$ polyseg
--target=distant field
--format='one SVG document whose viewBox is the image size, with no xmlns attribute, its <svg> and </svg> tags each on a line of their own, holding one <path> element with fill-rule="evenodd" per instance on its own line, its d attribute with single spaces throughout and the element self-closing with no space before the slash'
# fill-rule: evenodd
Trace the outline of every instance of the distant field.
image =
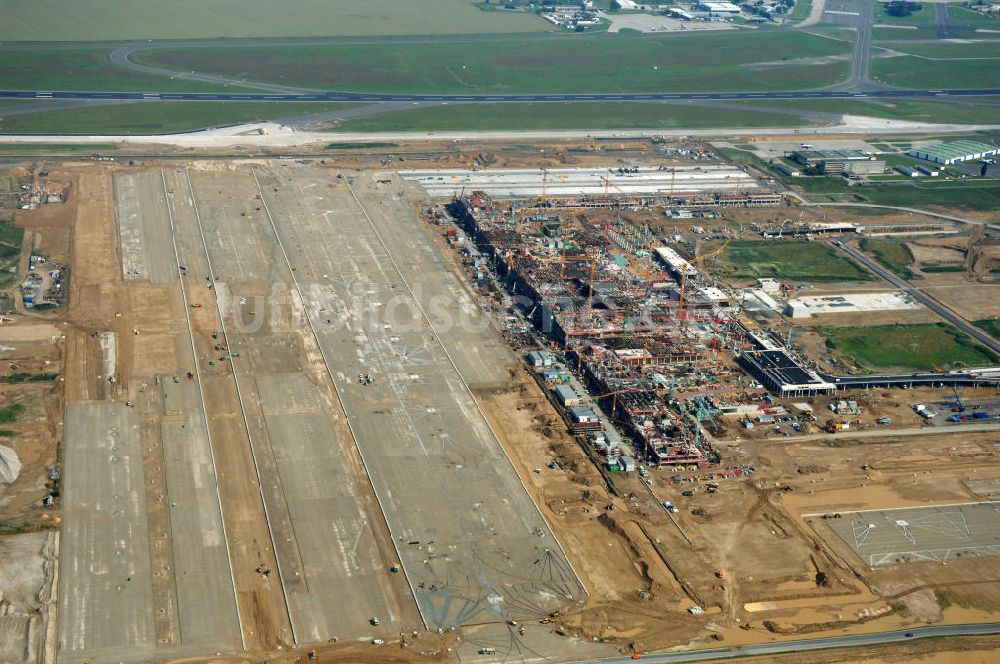
<svg viewBox="0 0 1000 664">
<path fill-rule="evenodd" d="M 747 105 L 762 110 L 769 108 L 775 108 L 840 114 L 861 115 L 884 118 L 931 122 L 968 123 L 995 123 L 1000 112 L 1000 97 L 986 97 L 964 98 L 960 101 L 932 102 L 890 99 L 883 99 L 866 101 L 854 100 L 792 100 L 747 102 Z"/>
<path fill-rule="evenodd" d="M 922 57 L 908 56 L 871 60 L 870 71 L 872 80 L 882 83 L 901 87 L 934 88 L 978 88 L 995 85 L 1000 79 L 997 72 L 1000 65 L 1000 58 L 959 60 L 930 60 Z"/>
<path fill-rule="evenodd" d="M 860 243 L 861 250 L 874 256 L 877 261 L 905 279 L 912 279 L 917 276 L 910 268 L 913 264 L 914 260 L 912 253 L 904 243 L 887 240 L 865 238 Z"/>
<path fill-rule="evenodd" d="M 542 31 L 549 25 L 537 16 L 527 13 L 484 12 L 475 7 L 472 0 L 292 0 L 286 3 L 262 0 L 92 0 L 4 0 L 4 19 L 0 24 L 0 41 L 88 41 L 238 37 L 283 37 L 498 33 Z"/>
<path fill-rule="evenodd" d="M 988 350 L 974 343 L 971 338 L 949 325 L 941 324 L 883 325 L 864 327 L 825 327 L 818 330 L 833 348 L 868 370 L 902 370 L 929 371 L 937 367 L 945 369 L 950 368 L 986 365 L 996 361 L 996 357 Z"/>
<path fill-rule="evenodd" d="M 134 54 L 133 61 L 176 70 L 218 74 L 241 79 L 337 90 L 442 94 L 489 93 L 650 92 L 672 90 L 780 90 L 821 87 L 843 79 L 849 67 L 845 61 L 805 64 L 786 60 L 846 55 L 852 45 L 802 32 L 741 31 L 728 34 L 656 36 L 597 36 L 542 39 L 488 38 L 472 41 L 444 40 L 432 43 L 392 42 L 307 46 L 176 49 L 153 49 Z"/>
<path fill-rule="evenodd" d="M 924 43 L 897 43 L 887 44 L 883 47 L 892 50 L 931 59 L 961 60 L 968 59 L 982 59 L 987 58 L 1000 59 L 1000 38 L 988 41 L 944 41 Z M 1000 20 L 997 25 L 1000 27 Z"/>
<path fill-rule="evenodd" d="M 24 155 L 47 155 L 60 156 L 68 152 L 99 153 L 112 154 L 121 148 L 121 144 L 65 143 L 17 143 L 15 144 L 0 144 L 0 155 L 10 155 L 16 158 L 20 158 Z"/>
<path fill-rule="evenodd" d="M 730 243 L 716 259 L 716 274 L 740 282 L 750 281 L 760 277 L 772 277 L 777 279 L 808 283 L 858 281 L 871 280 L 871 276 L 859 266 L 840 255 L 824 243 L 797 241 L 739 241 Z"/>
<path fill-rule="evenodd" d="M 0 88 L 7 89 L 40 90 L 160 91 L 170 92 L 183 91 L 247 91 L 238 87 L 228 87 L 130 71 L 111 65 L 107 51 L 100 49 L 33 49 L 0 52 Z"/>
<path fill-rule="evenodd" d="M 355 105 L 347 103 L 308 103 L 298 104 L 258 102 L 222 103 L 215 102 L 154 102 L 78 108 L 10 116 L 0 119 L 0 133 L 115 134 L 155 134 L 187 131 L 216 126 L 290 117 L 317 112 L 336 110 Z"/>
<path fill-rule="evenodd" d="M 346 121 L 331 130 L 348 132 L 501 130 L 572 129 L 590 129 L 667 128 L 786 126 L 796 124 L 795 118 L 784 114 L 709 108 L 689 105 L 633 102 L 611 103 L 520 103 L 453 105 L 385 113 Z"/>
<path fill-rule="evenodd" d="M 884 205 L 925 208 L 962 208 L 974 210 L 1000 210 L 1000 181 L 972 179 L 959 182 L 951 181 L 921 181 L 897 185 L 850 187 L 840 178 L 798 178 L 787 180 L 791 184 L 802 187 L 808 194 L 807 198 L 814 202 L 834 201 L 839 202 L 866 202 Z"/>
</svg>

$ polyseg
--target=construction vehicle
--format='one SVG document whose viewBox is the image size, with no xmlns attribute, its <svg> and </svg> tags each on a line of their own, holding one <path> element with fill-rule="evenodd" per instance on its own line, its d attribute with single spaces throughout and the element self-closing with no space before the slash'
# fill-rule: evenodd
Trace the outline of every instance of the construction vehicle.
<svg viewBox="0 0 1000 664">
<path fill-rule="evenodd" d="M 841 431 L 850 429 L 850 423 L 846 422 L 841 422 L 835 421 L 831 419 L 826 422 L 825 430 L 829 433 L 835 433 Z"/>
<path fill-rule="evenodd" d="M 380 621 L 378 617 L 376 616 L 372 616 L 369 621 L 372 626 L 378 626 L 380 625 Z"/>
</svg>

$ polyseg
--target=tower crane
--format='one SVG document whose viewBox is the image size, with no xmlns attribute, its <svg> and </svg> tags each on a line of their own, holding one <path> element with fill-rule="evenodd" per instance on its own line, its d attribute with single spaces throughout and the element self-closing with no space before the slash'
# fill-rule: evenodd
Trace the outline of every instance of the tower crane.
<svg viewBox="0 0 1000 664">
<path fill-rule="evenodd" d="M 688 273 L 687 269 L 681 270 L 681 286 L 679 294 L 678 312 L 678 316 L 682 318 L 685 317 L 685 308 L 684 310 Z M 688 267 L 693 266 L 696 262 L 701 262 L 714 257 L 722 253 L 730 242 L 728 240 L 719 247 L 707 253 L 698 256 L 688 261 Z"/>
</svg>

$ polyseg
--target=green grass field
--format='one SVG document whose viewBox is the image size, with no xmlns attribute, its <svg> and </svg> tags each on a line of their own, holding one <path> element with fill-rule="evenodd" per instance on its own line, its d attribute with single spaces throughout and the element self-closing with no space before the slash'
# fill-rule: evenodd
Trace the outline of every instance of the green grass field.
<svg viewBox="0 0 1000 664">
<path fill-rule="evenodd" d="M 986 41 L 948 41 L 905 43 L 896 42 L 885 46 L 885 48 L 895 51 L 931 59 L 961 60 L 968 59 L 980 59 L 987 58 L 1000 59 L 1000 39 Z"/>
<path fill-rule="evenodd" d="M 23 405 L 19 403 L 13 403 L 6 406 L 0 407 L 0 423 L 10 423 L 16 421 L 21 413 L 24 409 Z"/>
<path fill-rule="evenodd" d="M 879 185 L 848 187 L 842 178 L 799 178 L 787 181 L 804 189 L 812 202 L 865 202 L 883 205 L 924 208 L 943 208 L 979 210 L 1000 210 L 1000 181 L 972 179 L 963 181 L 938 181 L 910 182 L 898 185 Z"/>
<path fill-rule="evenodd" d="M 824 243 L 799 241 L 775 241 L 732 241 L 717 258 L 715 271 L 718 275 L 737 282 L 746 282 L 761 277 L 771 277 L 783 280 L 812 283 L 829 282 L 864 281 L 872 279 L 871 275 L 860 267 L 837 253 Z"/>
<path fill-rule="evenodd" d="M 0 259 L 10 259 L 20 256 L 24 235 L 24 228 L 19 228 L 14 226 L 12 221 L 0 221 Z M 8 260 L 4 260 L 3 267 L 6 269 Z"/>
<path fill-rule="evenodd" d="M 165 92 L 186 91 L 248 91 L 238 87 L 228 87 L 125 70 L 110 63 L 107 50 L 99 49 L 32 49 L 3 51 L 0 57 L 0 88 L 7 89 L 40 90 L 161 91 Z"/>
<path fill-rule="evenodd" d="M 187 131 L 216 126 L 290 117 L 316 112 L 328 111 L 355 106 L 348 103 L 309 103 L 295 104 L 271 102 L 246 102 L 232 103 L 210 102 L 149 102 L 129 104 L 78 108 L 11 116 L 0 120 L 0 133 L 41 134 L 49 133 L 104 134 L 155 134 Z"/>
<path fill-rule="evenodd" d="M 995 338 L 1000 339 L 1000 319 L 994 319 L 987 319 L 974 321 L 974 324 L 984 330 Z"/>
<path fill-rule="evenodd" d="M 741 31 L 727 34 L 656 36 L 573 36 L 546 39 L 488 38 L 473 41 L 443 40 L 432 43 L 405 41 L 337 45 L 187 49 L 154 49 L 133 54 L 133 61 L 180 71 L 196 70 L 245 80 L 354 91 L 445 94 L 486 93 L 595 93 L 756 89 L 777 90 L 820 87 L 841 80 L 848 70 L 846 61 L 820 64 L 782 63 L 791 59 L 846 55 L 852 45 L 801 32 Z M 751 68 L 750 64 L 776 61 L 777 66 Z"/>
<path fill-rule="evenodd" d="M 881 118 L 931 122 L 982 123 L 994 123 L 1000 110 L 1000 97 L 986 96 L 944 102 L 883 99 L 866 101 L 856 100 L 791 100 L 748 102 L 748 106 L 761 109 L 771 108 L 794 109 L 805 111 L 840 114 L 859 115 Z"/>
<path fill-rule="evenodd" d="M 931 266 L 921 267 L 919 271 L 926 273 L 962 273 L 966 272 L 966 268 L 961 265 L 940 265 L 938 266 Z"/>
<path fill-rule="evenodd" d="M 966 8 L 952 5 L 948 7 L 949 16 L 955 20 L 960 21 L 976 28 L 1000 29 L 1000 18 L 995 17 L 985 16 Z"/>
<path fill-rule="evenodd" d="M 919 10 L 914 12 L 908 16 L 900 17 L 890 15 L 886 10 L 887 4 L 877 3 L 874 9 L 874 17 L 876 22 L 892 25 L 912 25 L 921 26 L 933 24 L 935 19 L 934 6 L 928 3 L 923 3 L 923 7 Z"/>
<path fill-rule="evenodd" d="M 350 132 L 411 131 L 519 130 L 562 129 L 619 129 L 636 128 L 665 129 L 669 128 L 787 126 L 795 124 L 795 119 L 784 114 L 708 108 L 691 105 L 634 102 L 608 103 L 516 103 L 463 105 L 459 104 L 386 113 L 346 121 L 331 130 Z"/>
<path fill-rule="evenodd" d="M 865 327 L 823 327 L 818 330 L 827 340 L 828 345 L 857 364 L 869 370 L 900 370 L 929 371 L 937 367 L 944 369 L 987 365 L 996 361 L 996 357 L 988 350 L 974 343 L 972 339 L 951 326 L 942 324 L 885 325 Z"/>
<path fill-rule="evenodd" d="M 886 84 L 903 87 L 930 88 L 981 88 L 999 82 L 1000 59 L 960 60 L 931 60 L 921 57 L 908 55 L 906 56 L 872 60 L 870 64 L 871 80 Z"/>
<path fill-rule="evenodd" d="M 864 238 L 860 243 L 861 250 L 872 255 L 877 261 L 905 279 L 912 279 L 917 276 L 911 269 L 914 262 L 914 258 L 911 252 L 904 243 L 878 239 Z"/>
<path fill-rule="evenodd" d="M 70 143 L 17 143 L 15 144 L 0 144 L 0 155 L 5 155 L 17 159 L 23 158 L 28 155 L 61 156 L 67 153 L 77 153 L 92 154 L 96 153 L 113 154 L 123 146 L 112 144 Z"/>
<path fill-rule="evenodd" d="M 898 24 L 874 24 L 873 36 L 877 44 L 881 40 L 898 40 L 902 39 L 909 40 L 926 39 L 928 40 L 937 38 L 937 31 L 933 23 L 919 26 L 901 26 Z"/>
<path fill-rule="evenodd" d="M 239 37 L 280 37 L 466 34 L 544 31 L 552 26 L 531 13 L 483 12 L 476 7 L 473 0 L 424 0 L 406 2 L 398 0 L 297 0 L 282 3 L 265 0 L 172 0 L 168 2 L 155 0 L 4 0 L 4 21 L 0 22 L 0 41 L 89 41 Z"/>
<path fill-rule="evenodd" d="M 807 18 L 810 13 L 812 6 L 812 0 L 797 0 L 791 12 L 787 14 L 788 23 L 798 23 Z"/>
</svg>

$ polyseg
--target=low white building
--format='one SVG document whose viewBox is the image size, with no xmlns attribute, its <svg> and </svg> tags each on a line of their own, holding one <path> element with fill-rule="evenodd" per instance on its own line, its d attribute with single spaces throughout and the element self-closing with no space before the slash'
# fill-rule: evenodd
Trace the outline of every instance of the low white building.
<svg viewBox="0 0 1000 664">
<path fill-rule="evenodd" d="M 735 16 L 739 14 L 740 10 L 739 6 L 729 2 L 718 2 L 709 1 L 705 2 L 698 2 L 694 8 L 713 16 Z"/>
<path fill-rule="evenodd" d="M 788 301 L 784 313 L 794 319 L 805 318 L 818 315 L 845 313 L 855 313 L 916 309 L 922 306 L 901 290 L 888 292 L 861 293 L 799 297 Z"/>
</svg>

